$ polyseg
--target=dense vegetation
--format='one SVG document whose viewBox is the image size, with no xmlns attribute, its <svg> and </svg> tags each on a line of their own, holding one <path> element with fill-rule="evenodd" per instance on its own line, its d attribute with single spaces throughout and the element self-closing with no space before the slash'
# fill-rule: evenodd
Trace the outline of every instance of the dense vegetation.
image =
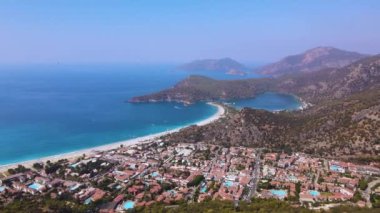
<svg viewBox="0 0 380 213">
<path fill-rule="evenodd" d="M 172 213 L 203 212 L 228 213 L 232 212 L 251 213 L 269 213 L 273 212 L 292 213 L 302 213 L 317 212 L 301 207 L 295 207 L 285 202 L 272 199 L 255 199 L 250 203 L 244 202 L 240 202 L 238 206 L 235 206 L 232 202 L 216 200 L 199 203 L 182 204 L 170 206 L 166 206 L 159 204 L 154 205 L 150 207 L 144 208 L 140 208 L 135 212 L 149 212 Z M 371 213 L 373 212 L 377 212 L 376 210 L 363 208 L 358 208 L 350 206 L 340 206 L 332 209 L 328 212 L 338 213 L 345 212 L 367 212 Z"/>
<path fill-rule="evenodd" d="M 129 212 L 164 213 L 210 212 L 227 213 L 233 212 L 248 213 L 267 213 L 271 212 L 294 213 L 301 213 L 318 212 L 316 211 L 310 210 L 303 207 L 293 206 L 286 202 L 273 199 L 253 199 L 253 201 L 249 203 L 245 202 L 240 202 L 237 206 L 233 203 L 228 201 L 214 200 L 210 200 L 199 203 L 191 203 L 179 202 L 176 204 L 169 206 L 159 203 L 153 205 L 149 207 L 139 207 Z M 82 205 L 73 201 L 45 198 L 41 199 L 27 200 L 17 200 L 5 206 L 6 207 L 0 205 L 0 212 L 5 213 L 40 213 L 44 212 L 49 213 L 90 213 L 99 211 L 92 205 Z M 320 212 L 326 212 L 339 213 L 343 212 L 372 213 L 378 212 L 377 209 L 360 208 L 351 206 L 340 206 L 332 208 L 328 211 L 317 211 Z M 371 197 L 379 203 L 379 197 Z"/>
<path fill-rule="evenodd" d="M 205 179 L 203 175 L 197 175 L 193 180 L 188 183 L 187 184 L 188 187 L 197 186 Z"/>
<path fill-rule="evenodd" d="M 51 199 L 47 198 L 36 200 L 37 199 L 29 200 L 17 200 L 12 202 L 4 207 L 0 207 L 0 213 L 38 213 L 42 212 L 53 213 L 80 213 L 95 212 L 94 206 L 88 206 L 82 205 L 72 201 Z"/>
<path fill-rule="evenodd" d="M 8 169 L 8 173 L 12 175 L 13 174 L 25 172 L 31 169 L 26 168 L 22 165 L 19 165 L 15 168 Z"/>
<path fill-rule="evenodd" d="M 130 101 L 132 102 L 166 101 L 193 102 L 201 100 L 214 100 L 225 99 L 246 98 L 253 97 L 260 93 L 270 90 L 273 85 L 274 81 L 268 78 L 260 79 L 232 80 L 224 81 L 216 80 L 206 77 L 193 75 L 180 82 L 172 88 L 153 94 L 134 98 Z"/>
<path fill-rule="evenodd" d="M 370 198 L 370 200 L 372 204 L 373 208 L 380 208 L 380 195 L 374 194 L 372 194 Z"/>
<path fill-rule="evenodd" d="M 217 212 L 221 213 L 236 212 L 312 212 L 304 208 L 298 208 L 292 207 L 287 203 L 275 200 L 263 200 L 259 199 L 261 200 L 256 200 L 252 203 L 240 202 L 237 208 L 232 202 L 216 200 L 212 201 L 207 201 L 200 203 L 195 203 L 174 205 L 169 207 L 163 205 L 157 204 L 151 207 L 147 208 L 138 209 L 137 212 L 156 212 L 169 213 L 173 212 L 177 213 L 194 212 Z"/>
</svg>

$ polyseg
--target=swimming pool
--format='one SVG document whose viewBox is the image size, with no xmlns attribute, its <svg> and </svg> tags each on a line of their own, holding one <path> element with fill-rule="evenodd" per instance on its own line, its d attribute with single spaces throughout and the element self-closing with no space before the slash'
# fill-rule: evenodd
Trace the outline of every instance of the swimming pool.
<svg viewBox="0 0 380 213">
<path fill-rule="evenodd" d="M 271 194 L 277 197 L 282 199 L 283 198 L 287 196 L 287 191 L 285 190 L 270 190 Z"/>
<path fill-rule="evenodd" d="M 231 181 L 225 181 L 224 184 L 224 186 L 229 187 L 231 187 L 235 184 Z"/>
<path fill-rule="evenodd" d="M 127 201 L 123 203 L 123 207 L 125 210 L 132 209 L 134 208 L 134 204 L 136 204 L 132 201 Z"/>
<path fill-rule="evenodd" d="M 200 191 L 201 193 L 205 193 L 207 190 L 207 186 L 203 186 Z"/>
<path fill-rule="evenodd" d="M 34 189 L 38 191 L 42 188 L 43 188 L 43 185 L 36 183 L 34 183 L 28 186 L 28 187 L 32 189 Z"/>
<path fill-rule="evenodd" d="M 345 172 L 344 168 L 341 167 L 337 165 L 331 165 L 330 168 L 330 170 L 337 172 L 341 172 L 341 173 Z"/>
<path fill-rule="evenodd" d="M 82 163 L 80 162 L 76 163 L 73 164 L 69 166 L 72 168 L 75 168 L 80 164 Z"/>
<path fill-rule="evenodd" d="M 3 192 L 5 189 L 5 187 L 1 186 L 0 187 L 0 192 Z"/>
<path fill-rule="evenodd" d="M 82 185 L 78 184 L 73 185 L 75 186 L 70 187 L 70 191 L 74 191 L 80 187 Z"/>
<path fill-rule="evenodd" d="M 150 176 L 155 177 L 159 175 L 159 173 L 158 172 L 154 172 L 150 174 L 152 175 Z"/>
<path fill-rule="evenodd" d="M 314 190 L 310 190 L 308 191 L 311 196 L 316 197 L 320 195 L 320 193 L 318 191 Z"/>
<path fill-rule="evenodd" d="M 88 204 L 92 203 L 91 197 L 87 198 L 84 202 L 84 204 L 88 205 Z"/>
</svg>

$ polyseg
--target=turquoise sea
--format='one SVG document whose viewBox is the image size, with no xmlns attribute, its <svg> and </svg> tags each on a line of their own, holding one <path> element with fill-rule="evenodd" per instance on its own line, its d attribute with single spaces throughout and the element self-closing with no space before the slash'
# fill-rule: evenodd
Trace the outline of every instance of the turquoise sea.
<svg viewBox="0 0 380 213">
<path fill-rule="evenodd" d="M 126 102 L 130 97 L 151 93 L 169 87 L 186 77 L 189 73 L 175 71 L 171 65 L 68 65 L 57 64 L 53 65 L 0 65 L 0 165 L 12 163 L 74 151 L 138 137 L 177 128 L 191 124 L 207 118 L 216 113 L 216 108 L 205 103 L 199 103 L 189 106 L 176 103 L 162 103 L 134 104 Z M 207 76 L 219 79 L 235 79 L 240 77 L 211 73 Z M 294 102 L 290 99 L 288 104 L 293 106 Z M 255 75 L 245 77 L 260 77 Z M 285 103 L 284 108 L 290 107 Z M 277 99 L 276 95 L 270 98 Z"/>
</svg>

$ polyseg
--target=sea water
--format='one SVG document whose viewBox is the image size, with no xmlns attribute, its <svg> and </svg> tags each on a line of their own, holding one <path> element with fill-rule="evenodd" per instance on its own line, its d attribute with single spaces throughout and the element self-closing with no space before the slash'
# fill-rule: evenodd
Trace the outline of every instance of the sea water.
<svg viewBox="0 0 380 213">
<path fill-rule="evenodd" d="M 301 102 L 297 97 L 293 95 L 277 93 L 273 92 L 267 92 L 257 96 L 254 98 L 231 101 L 232 105 L 239 109 L 246 107 L 258 109 L 262 109 L 270 111 L 277 111 L 286 110 L 290 111 L 299 109 L 302 103 Z"/>
<path fill-rule="evenodd" d="M 170 65 L 106 65 L 102 64 L 92 65 L 71 65 L 56 64 L 52 65 L 0 65 L 0 165 L 13 163 L 75 151 L 165 131 L 192 124 L 205 119 L 216 113 L 217 109 L 205 103 L 198 103 L 188 106 L 177 103 L 142 103 L 136 104 L 127 102 L 131 97 L 152 93 L 172 86 L 183 78 L 187 77 L 190 73 L 177 71 Z M 208 76 L 220 79 L 235 79 L 240 77 L 209 73 Z M 272 109 L 269 105 L 268 109 Z"/>
</svg>

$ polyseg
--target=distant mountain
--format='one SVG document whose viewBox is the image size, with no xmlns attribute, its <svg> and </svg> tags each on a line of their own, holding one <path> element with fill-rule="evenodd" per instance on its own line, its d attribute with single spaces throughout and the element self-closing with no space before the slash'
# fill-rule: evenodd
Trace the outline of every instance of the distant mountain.
<svg viewBox="0 0 380 213">
<path fill-rule="evenodd" d="M 362 59 L 344 67 L 336 69 L 328 68 L 317 72 L 297 74 L 290 75 L 279 78 L 279 82 L 276 85 L 276 91 L 291 93 L 295 94 L 309 101 L 316 103 L 325 100 L 333 100 L 347 97 L 354 94 L 374 89 L 380 89 L 380 54 Z"/>
<path fill-rule="evenodd" d="M 240 63 L 230 58 L 223 58 L 221 59 L 208 59 L 198 60 L 179 66 L 178 69 L 186 71 L 194 72 L 195 71 L 216 71 L 223 72 L 227 74 L 236 74 L 241 75 L 245 73 L 245 72 L 249 69 Z"/>
<path fill-rule="evenodd" d="M 316 72 L 299 73 L 276 78 L 249 79 L 235 80 L 216 80 L 200 76 L 191 76 L 175 85 L 174 87 L 154 94 L 136 97 L 130 101 L 135 102 L 173 101 L 187 102 L 191 102 L 207 100 L 211 100 L 243 98 L 248 98 L 255 97 L 257 94 L 268 91 L 274 91 L 294 94 L 310 102 L 315 103 L 324 100 L 346 97 L 354 93 L 365 91 L 367 89 L 380 88 L 380 55 L 365 58 L 345 67 L 339 68 L 329 68 Z"/>
<path fill-rule="evenodd" d="M 278 62 L 265 66 L 259 70 L 260 73 L 265 74 L 276 76 L 287 74 L 307 72 L 312 72 L 320 70 L 327 68 L 340 68 L 359 60 L 368 56 L 360 53 L 346 51 L 331 47 L 316 47 L 318 48 L 310 49 L 303 53 L 296 55 L 289 56 L 285 58 Z"/>
</svg>

